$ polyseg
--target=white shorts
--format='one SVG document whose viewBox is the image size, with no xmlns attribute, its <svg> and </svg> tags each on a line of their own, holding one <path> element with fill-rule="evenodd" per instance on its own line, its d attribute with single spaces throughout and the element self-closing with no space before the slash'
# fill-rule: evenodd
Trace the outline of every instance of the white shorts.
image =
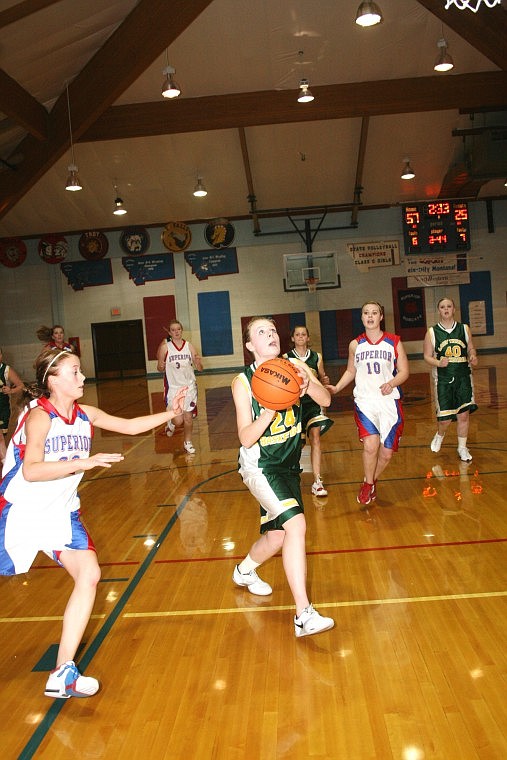
<svg viewBox="0 0 507 760">
<path fill-rule="evenodd" d="M 197 406 L 197 384 L 188 387 L 188 389 L 184 399 L 183 410 L 186 412 L 193 412 Z M 166 401 L 166 408 L 171 411 L 173 407 L 173 400 L 176 394 L 179 392 L 180 388 L 176 386 L 172 386 L 167 390 Z"/>
</svg>

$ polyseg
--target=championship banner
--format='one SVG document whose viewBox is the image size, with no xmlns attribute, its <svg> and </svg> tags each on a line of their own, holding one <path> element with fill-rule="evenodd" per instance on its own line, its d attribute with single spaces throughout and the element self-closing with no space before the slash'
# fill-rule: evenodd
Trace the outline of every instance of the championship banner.
<svg viewBox="0 0 507 760">
<path fill-rule="evenodd" d="M 60 264 L 60 268 L 62 272 L 67 279 L 69 285 L 76 291 L 82 290 L 87 287 L 113 284 L 113 279 L 112 268 L 110 259 L 100 259 L 95 261 L 79 261 L 65 262 Z"/>
<path fill-rule="evenodd" d="M 158 281 L 166 279 L 175 279 L 174 261 L 172 253 L 161 253 L 159 254 L 150 254 L 137 257 L 122 257 L 122 265 L 128 271 L 130 279 L 137 285 L 143 285 L 148 281 Z"/>
<path fill-rule="evenodd" d="M 200 280 L 205 280 L 212 276 L 232 274 L 238 273 L 238 265 L 236 248 L 226 248 L 219 251 L 200 251 L 188 252 L 184 254 L 185 260 L 190 266 L 194 275 Z"/>
<path fill-rule="evenodd" d="M 383 266 L 392 266 L 400 264 L 399 243 L 397 240 L 392 241 L 377 241 L 361 243 L 347 244 L 347 249 L 349 254 L 353 259 L 354 263 L 360 271 L 367 271 L 369 268 Z"/>
<path fill-rule="evenodd" d="M 467 259 L 465 253 L 457 254 L 447 254 L 416 257 L 412 255 L 405 258 L 405 267 L 408 287 L 422 286 L 429 287 L 465 284 L 470 283 L 470 274 L 467 270 Z"/>
</svg>

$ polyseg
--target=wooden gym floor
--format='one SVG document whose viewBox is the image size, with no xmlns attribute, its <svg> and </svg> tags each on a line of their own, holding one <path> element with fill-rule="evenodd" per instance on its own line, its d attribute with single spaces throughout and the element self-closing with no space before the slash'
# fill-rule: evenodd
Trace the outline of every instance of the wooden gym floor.
<svg viewBox="0 0 507 760">
<path fill-rule="evenodd" d="M 337 621 L 333 631 L 296 640 L 292 629 L 293 605 L 279 556 L 262 568 L 262 577 L 274 586 L 272 597 L 256 597 L 232 585 L 231 572 L 258 534 L 258 509 L 236 472 L 238 444 L 228 374 L 199 377 L 199 415 L 194 431 L 195 457 L 183 453 L 181 432 L 169 440 L 161 429 L 132 439 L 96 431 L 94 451 L 123 451 L 126 459 L 109 470 L 88 472 L 80 488 L 84 518 L 97 547 L 103 575 L 79 660 L 85 673 L 98 677 L 103 687 L 90 699 L 51 700 L 42 695 L 48 670 L 53 666 L 63 610 L 71 587 L 68 577 L 41 553 L 28 575 L 1 579 L 0 723 L 2 758 L 200 760 L 430 760 L 504 760 L 507 756 L 507 515 L 505 506 L 507 449 L 507 356 L 483 356 L 474 375 L 479 411 L 471 417 L 469 444 L 474 462 L 461 464 L 456 456 L 456 430 L 453 424 L 439 455 L 428 448 L 435 429 L 428 371 L 423 362 L 412 362 L 405 403 L 406 426 L 401 446 L 378 486 L 378 500 L 372 508 L 360 510 L 355 498 L 362 475 L 361 452 L 352 417 L 349 388 L 334 400 L 330 414 L 336 423 L 322 439 L 324 480 L 330 495 L 325 499 L 313 499 L 307 451 L 302 458 L 306 514 L 309 586 L 314 604 Z M 160 409 L 162 381 L 142 379 L 87 386 L 84 401 L 125 417 Z M 344 368 L 327 367 L 334 381 Z"/>
</svg>

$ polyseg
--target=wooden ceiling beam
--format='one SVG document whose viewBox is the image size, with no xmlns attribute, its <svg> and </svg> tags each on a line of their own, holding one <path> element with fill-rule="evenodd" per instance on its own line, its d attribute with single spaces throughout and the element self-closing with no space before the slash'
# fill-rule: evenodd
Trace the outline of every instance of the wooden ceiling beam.
<svg viewBox="0 0 507 760">
<path fill-rule="evenodd" d="M 455 5 L 446 10 L 444 0 L 418 0 L 419 4 L 428 10 L 441 20 L 444 25 L 448 27 L 479 51 L 502 70 L 507 70 L 507 10 L 504 4 L 490 8 L 483 4 L 479 8 L 476 14 L 467 9 L 459 10 Z"/>
<path fill-rule="evenodd" d="M 200 14 L 213 0 L 154 0 L 141 0 L 79 74 L 69 85 L 69 96 L 71 107 L 73 137 L 75 142 L 93 123 Z M 18 166 L 15 175 L 0 177 L 0 218 L 5 215 L 69 148 L 70 138 L 68 126 L 67 98 L 65 90 L 57 100 L 49 116 L 48 140 L 42 150 L 39 142 L 29 134 L 14 150 L 24 156 L 24 162 Z"/>
<path fill-rule="evenodd" d="M 0 69 L 0 111 L 13 120 L 38 140 L 46 140 L 48 136 L 48 126 L 49 120 L 48 113 L 42 105 L 22 87 L 4 71 Z"/>
<path fill-rule="evenodd" d="M 0 12 L 0 28 L 3 28 L 36 12 L 54 4 L 61 0 L 23 0 L 23 2 L 18 3 Z"/>
<path fill-rule="evenodd" d="M 98 141 L 235 128 L 285 123 L 443 110 L 482 107 L 507 107 L 507 72 L 485 72 L 444 77 L 435 76 L 311 87 L 316 100 L 304 105 L 297 103 L 295 90 L 254 92 L 123 105 L 110 107 L 79 139 L 83 142 Z"/>
</svg>

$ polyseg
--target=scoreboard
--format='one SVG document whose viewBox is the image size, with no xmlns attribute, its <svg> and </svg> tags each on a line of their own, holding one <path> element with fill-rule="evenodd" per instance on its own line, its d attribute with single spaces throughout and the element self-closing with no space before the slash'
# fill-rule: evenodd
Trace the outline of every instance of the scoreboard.
<svg viewBox="0 0 507 760">
<path fill-rule="evenodd" d="M 471 249 L 469 224 L 468 203 L 459 201 L 432 201 L 403 206 L 403 216 L 402 221 L 405 249 L 405 254 L 425 254 L 461 251 L 466 251 Z"/>
</svg>

